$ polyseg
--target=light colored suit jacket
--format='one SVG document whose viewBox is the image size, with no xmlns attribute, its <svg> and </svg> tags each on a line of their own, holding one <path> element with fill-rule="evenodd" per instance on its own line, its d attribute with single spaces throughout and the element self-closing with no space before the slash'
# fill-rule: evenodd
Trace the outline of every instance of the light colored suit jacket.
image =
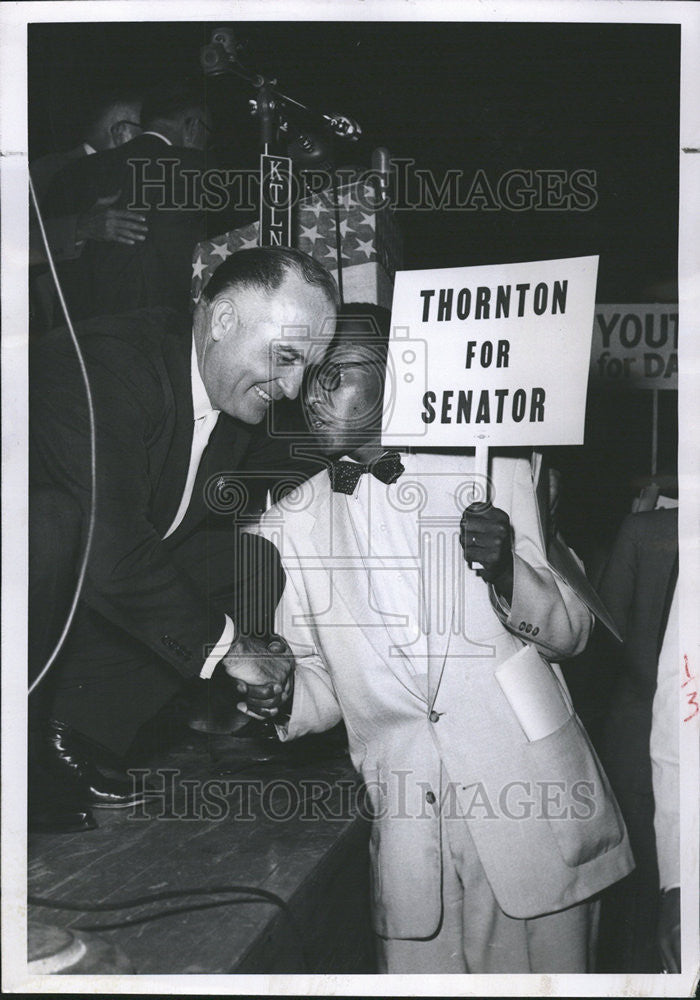
<svg viewBox="0 0 700 1000">
<path fill-rule="evenodd" d="M 354 500 L 332 492 L 325 470 L 264 514 L 258 530 L 279 549 L 287 579 L 275 626 L 288 640 L 296 656 L 295 692 L 289 725 L 278 729 L 283 740 L 327 729 L 344 718 L 353 762 L 363 776 L 374 815 L 370 847 L 376 932 L 388 937 L 428 937 L 437 930 L 441 913 L 441 824 L 451 814 L 468 823 L 482 866 L 501 908 L 512 917 L 528 918 L 574 905 L 627 874 L 633 866 L 624 823 L 588 738 L 573 710 L 561 674 L 548 661 L 577 654 L 585 647 L 593 621 L 587 607 L 545 561 L 530 468 L 525 460 L 492 458 L 492 503 L 509 514 L 514 533 L 514 591 L 510 609 L 465 564 L 458 541 L 459 518 L 468 502 L 473 458 L 423 454 L 407 457 L 407 472 L 390 488 L 371 480 L 374 488 L 388 491 L 387 512 L 407 504 L 415 513 L 417 541 L 413 552 L 388 554 L 372 547 L 373 524 L 363 540 L 349 522 L 346 505 Z M 443 568 L 426 581 L 425 565 L 436 560 Z"/>
</svg>

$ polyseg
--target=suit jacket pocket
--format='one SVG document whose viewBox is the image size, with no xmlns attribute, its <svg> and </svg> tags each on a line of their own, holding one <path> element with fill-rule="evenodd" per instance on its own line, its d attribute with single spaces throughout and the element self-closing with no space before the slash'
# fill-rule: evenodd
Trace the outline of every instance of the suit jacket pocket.
<svg viewBox="0 0 700 1000">
<path fill-rule="evenodd" d="M 541 809 L 541 818 L 548 821 L 558 847 L 567 866 L 577 868 L 615 848 L 624 838 L 625 828 L 620 811 L 604 772 L 578 717 L 574 714 L 557 730 L 544 738 L 525 744 L 524 750 L 537 786 L 537 800 Z"/>
<path fill-rule="evenodd" d="M 550 665 L 532 645 L 526 645 L 501 664 L 495 672 L 495 678 L 527 739 L 531 741 L 537 741 L 557 731 L 572 715 L 572 707 Z"/>
</svg>

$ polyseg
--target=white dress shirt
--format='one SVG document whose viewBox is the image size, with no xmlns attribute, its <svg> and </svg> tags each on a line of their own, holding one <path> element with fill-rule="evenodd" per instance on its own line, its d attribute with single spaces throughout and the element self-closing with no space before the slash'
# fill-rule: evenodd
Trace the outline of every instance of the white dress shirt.
<svg viewBox="0 0 700 1000">
<path fill-rule="evenodd" d="M 190 502 L 200 461 L 219 416 L 219 411 L 212 407 L 199 371 L 195 345 L 193 340 L 191 356 L 191 378 L 194 424 L 190 461 L 184 489 L 180 503 L 174 519 L 163 538 L 168 538 L 182 522 Z M 225 614 L 226 623 L 220 638 L 209 654 L 200 673 L 200 678 L 209 679 L 218 663 L 228 651 L 235 636 L 235 628 L 231 618 Z"/>
</svg>

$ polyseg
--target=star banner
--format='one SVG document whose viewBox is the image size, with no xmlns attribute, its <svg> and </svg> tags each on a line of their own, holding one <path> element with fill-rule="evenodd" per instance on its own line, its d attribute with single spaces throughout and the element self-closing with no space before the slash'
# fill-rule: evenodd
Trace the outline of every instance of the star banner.
<svg viewBox="0 0 700 1000">
<path fill-rule="evenodd" d="M 346 298 L 384 299 L 387 305 L 391 303 L 391 285 L 395 272 L 402 264 L 403 242 L 391 208 L 378 206 L 376 189 L 368 183 L 356 182 L 338 188 L 338 215 L 341 240 L 341 259 L 345 278 L 346 270 L 369 264 L 371 268 L 363 267 L 357 274 L 359 282 L 346 281 Z M 297 203 L 293 216 L 294 246 L 311 255 L 333 273 L 337 273 L 336 213 L 332 193 L 329 189 Z M 192 302 L 196 305 L 204 287 L 219 264 L 234 252 L 259 245 L 259 223 L 256 222 L 197 244 L 193 255 Z"/>
</svg>

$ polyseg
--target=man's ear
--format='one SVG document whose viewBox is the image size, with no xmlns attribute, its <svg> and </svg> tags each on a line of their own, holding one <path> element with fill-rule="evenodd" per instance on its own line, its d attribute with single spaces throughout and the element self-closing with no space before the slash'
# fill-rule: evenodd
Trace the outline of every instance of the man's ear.
<svg viewBox="0 0 700 1000">
<path fill-rule="evenodd" d="M 218 341 L 223 339 L 236 331 L 239 319 L 237 308 L 233 300 L 225 295 L 218 297 L 211 309 L 211 316 L 210 333 L 212 340 Z"/>
</svg>

